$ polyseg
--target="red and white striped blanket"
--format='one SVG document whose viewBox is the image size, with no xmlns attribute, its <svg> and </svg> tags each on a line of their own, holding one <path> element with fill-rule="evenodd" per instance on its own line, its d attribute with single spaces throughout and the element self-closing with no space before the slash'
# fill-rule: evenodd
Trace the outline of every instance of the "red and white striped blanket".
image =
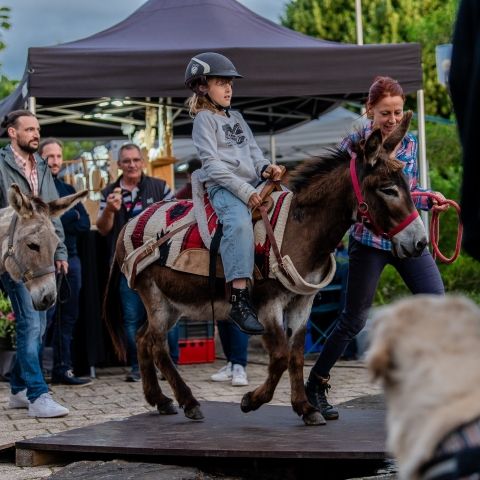
<svg viewBox="0 0 480 480">
<path fill-rule="evenodd" d="M 157 240 L 172 230 L 185 226 L 185 228 L 178 232 L 137 265 L 137 274 L 153 262 L 178 270 L 208 276 L 209 253 L 200 234 L 199 224 L 195 223 L 193 201 L 183 201 L 157 202 L 129 222 L 126 227 L 123 241 L 127 256 L 122 270 L 130 281 L 131 266 L 135 257 L 135 253 L 141 251 L 144 244 Z M 271 271 L 274 255 L 262 220 L 254 223 L 255 249 L 255 263 L 264 278 L 275 278 Z M 271 193 L 275 204 L 268 214 L 280 250 L 292 196 L 292 192 L 283 191 Z M 217 226 L 217 217 L 205 194 L 203 205 L 205 214 L 203 216 L 201 230 L 213 237 Z M 222 276 L 222 272 L 217 267 L 217 276 Z"/>
</svg>

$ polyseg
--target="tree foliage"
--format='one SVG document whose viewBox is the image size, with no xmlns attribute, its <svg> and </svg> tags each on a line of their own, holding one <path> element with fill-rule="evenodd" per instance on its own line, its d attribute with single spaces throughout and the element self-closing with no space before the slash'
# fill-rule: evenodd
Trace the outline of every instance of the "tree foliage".
<svg viewBox="0 0 480 480">
<path fill-rule="evenodd" d="M 2 32 L 11 28 L 10 17 L 10 8 L 5 6 L 0 6 L 0 51 L 4 49 L 5 49 L 6 45 L 3 39 L 3 35 Z"/>
<path fill-rule="evenodd" d="M 6 47 L 3 37 L 3 32 L 11 28 L 10 19 L 10 7 L 0 6 L 0 51 L 4 50 Z M 11 80 L 4 75 L 0 73 L 0 99 L 1 99 L 7 96 L 13 91 L 16 86 L 18 82 L 14 80 Z"/>
<path fill-rule="evenodd" d="M 422 45 L 422 57 L 424 73 L 425 105 L 427 114 L 449 117 L 452 112 L 451 104 L 446 89 L 436 81 L 435 46 L 439 44 L 448 43 L 451 39 L 458 0 L 364 0 L 362 6 L 362 16 L 364 43 L 388 43 L 417 42 Z M 355 0 L 290 0 L 286 5 L 284 14 L 281 19 L 283 25 L 311 36 L 344 43 L 356 43 L 355 14 Z"/>
</svg>

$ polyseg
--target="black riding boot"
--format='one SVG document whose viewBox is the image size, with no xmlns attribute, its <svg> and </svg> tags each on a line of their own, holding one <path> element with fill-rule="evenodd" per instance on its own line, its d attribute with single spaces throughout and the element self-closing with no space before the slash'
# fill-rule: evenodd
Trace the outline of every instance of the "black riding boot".
<svg viewBox="0 0 480 480">
<path fill-rule="evenodd" d="M 229 316 L 229 319 L 235 323 L 242 332 L 252 335 L 263 334 L 264 330 L 262 324 L 258 321 L 256 313 L 252 305 L 251 305 L 249 293 L 247 288 L 241 289 L 232 288 L 231 302 L 232 306 Z"/>
<path fill-rule="evenodd" d="M 339 415 L 338 411 L 335 407 L 328 403 L 326 396 L 331 386 L 328 384 L 329 376 L 327 378 L 321 377 L 312 372 L 311 372 L 305 386 L 307 398 L 310 404 L 320 411 L 323 416 L 326 420 L 331 420 L 338 419 Z"/>
</svg>

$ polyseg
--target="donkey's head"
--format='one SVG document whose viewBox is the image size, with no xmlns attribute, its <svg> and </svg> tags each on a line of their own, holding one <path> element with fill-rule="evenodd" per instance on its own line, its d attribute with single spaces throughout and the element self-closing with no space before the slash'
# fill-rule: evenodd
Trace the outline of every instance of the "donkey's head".
<svg viewBox="0 0 480 480">
<path fill-rule="evenodd" d="M 403 164 L 395 158 L 395 152 L 407 132 L 413 112 L 407 111 L 396 129 L 384 141 L 379 129 L 374 131 L 359 148 L 357 164 L 363 197 L 365 205 L 359 205 L 359 213 L 371 223 L 370 227 L 378 233 L 384 234 L 392 241 L 393 249 L 393 254 L 401 258 L 420 255 L 427 243 L 426 235 L 423 223 L 417 213 L 411 197 L 408 183 L 403 171 Z M 362 209 L 367 210 L 368 214 L 362 214 Z"/>
<path fill-rule="evenodd" d="M 31 294 L 34 307 L 39 310 L 46 310 L 56 302 L 56 288 L 54 258 L 54 254 L 59 242 L 50 218 L 59 216 L 87 196 L 87 190 L 77 193 L 46 203 L 38 198 L 31 198 L 24 195 L 16 184 L 12 184 L 8 191 L 9 203 L 13 211 L 9 208 L 2 210 L 3 217 L 0 223 L 1 247 L 1 253 L 0 266 L 2 270 L 7 271 L 15 281 L 24 281 L 27 288 Z"/>
</svg>

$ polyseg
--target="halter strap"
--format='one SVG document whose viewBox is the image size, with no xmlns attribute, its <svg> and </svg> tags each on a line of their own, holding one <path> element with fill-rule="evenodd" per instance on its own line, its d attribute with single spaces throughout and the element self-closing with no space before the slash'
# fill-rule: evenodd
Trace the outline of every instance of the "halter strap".
<svg viewBox="0 0 480 480">
<path fill-rule="evenodd" d="M 396 226 L 391 229 L 387 232 L 383 232 L 376 224 L 370 214 L 368 205 L 365 201 L 362 194 L 356 168 L 356 163 L 357 155 L 352 152 L 350 163 L 350 173 L 355 194 L 357 201 L 357 215 L 362 223 L 366 224 L 377 235 L 381 236 L 390 240 L 394 236 L 404 229 L 419 216 L 419 212 L 415 209 L 404 219 Z"/>
</svg>

